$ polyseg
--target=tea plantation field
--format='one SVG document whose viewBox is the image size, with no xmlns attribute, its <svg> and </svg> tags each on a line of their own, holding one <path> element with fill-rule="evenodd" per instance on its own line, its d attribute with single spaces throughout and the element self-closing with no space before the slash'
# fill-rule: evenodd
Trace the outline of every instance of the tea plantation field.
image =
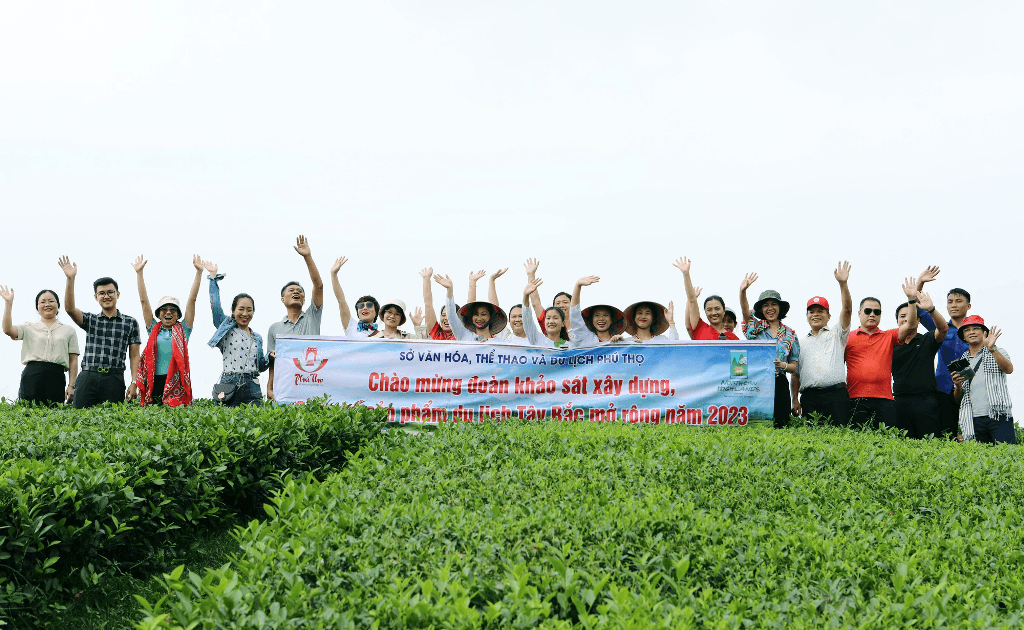
<svg viewBox="0 0 1024 630">
<path fill-rule="evenodd" d="M 989 447 L 938 440 L 910 441 L 891 433 L 824 428 L 703 430 L 684 427 L 512 422 L 478 425 L 447 425 L 432 434 L 409 435 L 395 430 L 366 441 L 340 472 L 324 476 L 294 474 L 273 498 L 264 516 L 236 532 L 241 551 L 222 567 L 196 572 L 172 571 L 162 578 L 168 596 L 144 598 L 142 628 L 829 628 L 1020 628 L 1024 607 L 1024 472 L 1018 447 Z"/>
</svg>

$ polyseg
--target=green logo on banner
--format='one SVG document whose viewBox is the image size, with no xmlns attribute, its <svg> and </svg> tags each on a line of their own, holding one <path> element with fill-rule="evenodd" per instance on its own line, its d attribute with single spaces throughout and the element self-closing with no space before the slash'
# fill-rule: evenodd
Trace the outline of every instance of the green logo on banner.
<svg viewBox="0 0 1024 630">
<path fill-rule="evenodd" d="M 730 378 L 748 378 L 748 362 L 746 350 L 730 350 Z"/>
</svg>

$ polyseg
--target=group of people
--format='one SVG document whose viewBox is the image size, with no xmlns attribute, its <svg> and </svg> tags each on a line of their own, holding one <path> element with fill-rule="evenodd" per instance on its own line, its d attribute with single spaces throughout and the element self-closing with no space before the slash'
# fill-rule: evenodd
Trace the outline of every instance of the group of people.
<svg viewBox="0 0 1024 630">
<path fill-rule="evenodd" d="M 853 302 L 848 286 L 851 265 L 842 261 L 833 272 L 841 293 L 838 325 L 832 324 L 829 301 L 821 295 L 808 299 L 805 314 L 811 331 L 801 336 L 783 322 L 791 308 L 778 291 L 765 289 L 751 307 L 746 291 L 759 279 L 756 273 L 745 274 L 739 289 L 739 313 L 728 307 L 719 294 L 698 301 L 702 290 L 691 283 L 691 260 L 682 257 L 673 264 L 682 274 L 687 300 L 683 327 L 691 340 L 739 342 L 735 329 L 739 324 L 744 339 L 776 342 L 774 424 L 784 427 L 792 414 L 821 416 L 838 425 L 880 424 L 902 428 L 913 438 L 947 433 L 991 443 L 1016 442 L 1006 377 L 1013 369 L 1008 352 L 995 344 L 1002 333 L 970 312 L 970 293 L 957 287 L 947 293 L 948 320 L 935 315 L 937 309 L 923 287 L 937 278 L 940 269 L 933 266 L 902 284 L 907 300 L 895 309 L 896 327 L 883 330 L 881 300 L 863 297 L 858 308 L 859 327 L 852 329 Z M 229 314 L 223 311 L 219 286 L 224 277 L 215 263 L 193 256 L 195 275 L 184 309 L 175 297 L 161 296 L 153 310 L 144 281 L 145 257 L 139 256 L 133 263 L 148 337 L 143 349 L 138 321 L 118 310 L 119 286 L 112 277 L 101 277 L 92 284 L 100 313 L 84 313 L 74 300 L 77 265 L 64 256 L 58 262 L 66 277 L 64 311 L 86 334 L 84 353 L 80 352 L 76 331 L 58 320 L 60 301 L 55 290 L 42 290 L 35 297 L 40 320 L 16 326 L 12 323 L 13 290 L 0 286 L 5 307 L 2 332 L 22 343 L 23 372 L 18 397 L 23 400 L 51 404 L 71 402 L 78 408 L 137 397 L 142 405 L 189 405 L 192 399 L 188 348 L 203 271 L 208 274 L 212 320 L 216 331 L 208 343 L 222 353 L 222 372 L 212 398 L 231 406 L 262 401 L 259 374 L 270 371 L 266 398 L 273 400 L 275 344 L 278 335 L 320 335 L 325 287 L 305 236 L 298 236 L 294 249 L 305 261 L 311 285 L 310 302 L 300 281 L 288 281 L 280 291 L 286 316 L 270 325 L 266 340 L 251 328 L 256 303 L 247 292 L 234 295 Z M 496 283 L 509 269 L 490 273 L 487 300 L 477 300 L 477 282 L 487 275 L 483 270 L 470 273 L 467 304 L 457 305 L 451 277 L 422 269 L 423 306 L 409 312 L 404 301 L 363 295 L 350 308 L 338 276 L 347 259 L 340 256 L 331 267 L 331 281 L 345 335 L 375 340 L 414 339 L 452 340 L 563 349 L 622 343 L 660 344 L 678 341 L 673 302 L 640 301 L 621 309 L 605 303 L 581 307 L 582 289 L 601 281 L 598 276 L 581 276 L 570 293 L 558 292 L 548 308 L 542 304 L 537 259 L 527 259 L 522 301 L 506 311 L 499 304 Z M 445 289 L 444 307 L 434 311 L 433 283 Z M 125 388 L 125 368 L 134 377 Z M 402 329 L 411 320 L 412 333 Z"/>
</svg>

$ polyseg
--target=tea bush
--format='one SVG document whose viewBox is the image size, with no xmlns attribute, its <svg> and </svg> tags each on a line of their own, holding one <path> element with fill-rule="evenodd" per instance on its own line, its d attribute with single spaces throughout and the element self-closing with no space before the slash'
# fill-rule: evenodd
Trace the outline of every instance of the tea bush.
<svg viewBox="0 0 1024 630">
<path fill-rule="evenodd" d="M 1017 448 L 900 439 L 894 432 L 859 432 L 842 429 L 716 430 L 579 423 L 443 425 L 432 435 L 386 434 L 365 446 L 359 459 L 326 480 L 290 478 L 267 510 L 275 518 L 252 523 L 238 534 L 243 553 L 227 566 L 185 576 L 180 569 L 164 577 L 169 595 L 157 602 L 142 602 L 147 617 L 138 628 L 625 628 L 1020 627 L 1024 605 L 1024 475 Z"/>
<path fill-rule="evenodd" d="M 114 405 L 84 411 L 67 408 L 50 409 L 5 405 L 0 410 L 0 617 L 31 615 L 56 597 L 100 579 L 109 567 L 138 565 L 152 554 L 172 545 L 180 530 L 194 530 L 242 514 L 262 514 L 264 503 L 288 472 L 308 472 L 319 478 L 341 467 L 352 452 L 381 429 L 386 412 L 318 405 L 232 409 L 202 403 L 178 409 Z"/>
</svg>

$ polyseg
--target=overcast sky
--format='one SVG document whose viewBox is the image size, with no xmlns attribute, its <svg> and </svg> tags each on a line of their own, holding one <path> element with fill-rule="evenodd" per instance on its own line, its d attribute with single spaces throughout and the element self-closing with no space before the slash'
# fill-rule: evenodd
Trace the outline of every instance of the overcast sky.
<svg viewBox="0 0 1024 630">
<path fill-rule="evenodd" d="M 787 323 L 806 333 L 802 304 L 817 293 L 839 303 L 832 270 L 839 259 L 851 260 L 854 299 L 877 294 L 891 323 L 902 278 L 936 263 L 944 270 L 930 292 L 939 304 L 953 285 L 970 290 L 975 313 L 1008 330 L 1000 341 L 1023 368 L 1021 258 L 1024 191 L 1024 41 L 1019 34 L 1024 8 L 1020 2 L 830 3 L 420 3 L 3 3 L 0 28 L 0 201 L 4 219 L 0 283 L 15 287 L 14 321 L 37 319 L 31 300 L 40 288 L 64 289 L 59 254 L 79 262 L 78 305 L 96 310 L 90 281 L 109 274 L 121 283 L 121 311 L 140 317 L 131 259 L 145 253 L 150 297 L 188 294 L 193 252 L 220 263 L 225 297 L 244 290 L 256 297 L 255 328 L 262 332 L 285 313 L 278 292 L 288 279 L 309 280 L 292 247 L 296 234 L 306 234 L 325 280 L 334 257 L 350 257 L 340 276 L 350 298 L 369 293 L 420 304 L 420 267 L 452 275 L 461 302 L 469 269 L 511 267 L 499 285 L 503 306 L 520 301 L 527 256 L 540 258 L 545 301 L 583 275 L 600 274 L 601 283 L 584 291 L 584 302 L 685 301 L 680 274 L 670 263 L 683 254 L 694 260 L 693 281 L 735 305 L 743 273 L 756 270 L 762 276 L 750 293 L 775 288 L 795 307 Z M 204 345 L 213 332 L 204 280 L 191 348 L 195 393 L 206 397 L 220 370 L 220 352 Z M 15 396 L 21 369 L 18 342 L 0 342 L 0 395 Z M 323 334 L 342 334 L 335 301 L 328 284 Z M 1017 373 L 1009 378 L 1014 402 L 1024 406 L 1024 382 Z"/>
</svg>

